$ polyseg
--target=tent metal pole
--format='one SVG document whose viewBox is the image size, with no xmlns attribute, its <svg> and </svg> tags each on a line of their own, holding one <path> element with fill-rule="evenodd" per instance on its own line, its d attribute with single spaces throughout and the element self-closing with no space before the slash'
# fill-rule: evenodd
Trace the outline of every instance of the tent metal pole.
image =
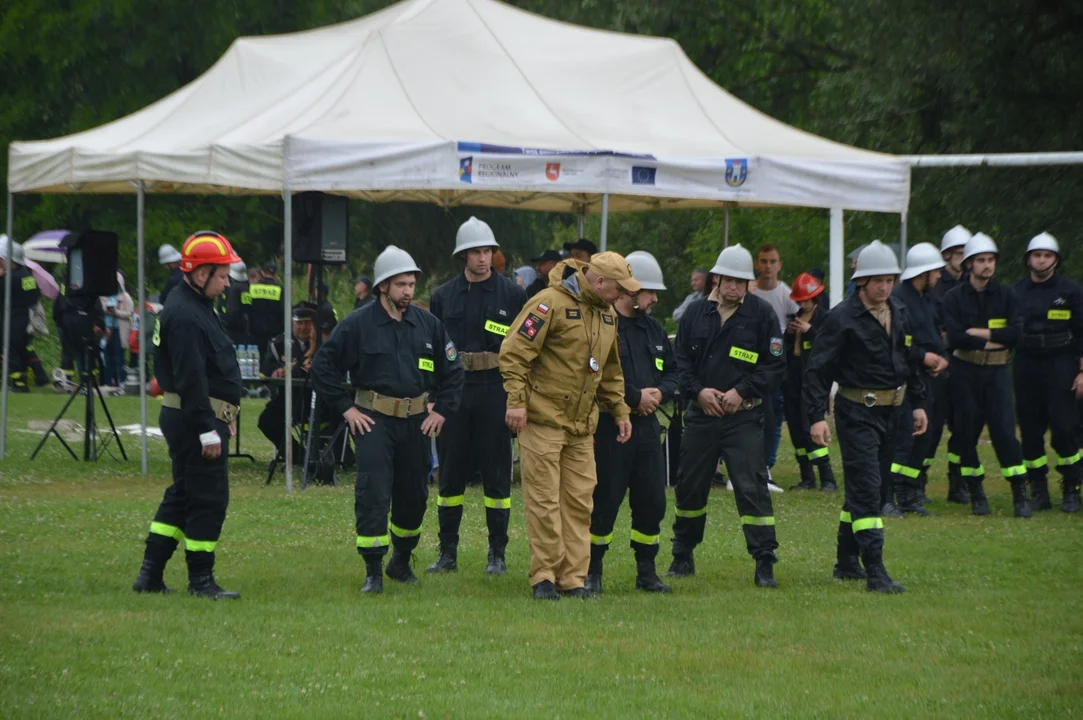
<svg viewBox="0 0 1083 720">
<path fill-rule="evenodd" d="M 1016 153 L 973 154 L 951 155 L 925 155 L 901 156 L 901 159 L 909 163 L 912 168 L 927 167 L 999 167 L 1077 165 L 1083 164 L 1083 152 L 1075 151 L 1066 152 Z"/>
<path fill-rule="evenodd" d="M 146 360 L 149 349 L 146 344 L 146 331 L 144 319 L 145 295 L 145 188 L 143 180 L 139 180 L 137 187 L 137 247 L 138 287 L 136 312 L 138 320 L 139 364 L 138 369 L 141 428 L 141 473 L 146 476 L 149 472 L 148 461 L 147 428 L 147 395 Z"/>
<path fill-rule="evenodd" d="M 843 262 L 844 264 L 844 217 L 842 208 L 831 208 L 830 213 L 830 255 L 829 259 L 830 281 L 830 301 L 832 308 L 842 301 L 845 287 Z"/>
<path fill-rule="evenodd" d="M 577 239 L 583 239 L 585 230 L 586 208 L 585 205 L 581 205 L 579 209 L 577 221 Z"/>
<path fill-rule="evenodd" d="M 908 249 L 908 215 L 905 211 L 900 214 L 900 255 L 899 259 L 900 267 L 904 267 L 905 262 Z"/>
<path fill-rule="evenodd" d="M 7 207 L 6 232 L 8 239 L 4 260 L 5 272 L 4 280 L 3 347 L 2 373 L 0 395 L 0 460 L 6 459 L 6 436 L 8 412 L 8 386 L 10 367 L 10 334 L 12 291 L 11 285 L 12 269 L 11 257 L 13 256 L 14 234 L 13 216 L 14 212 L 14 198 L 13 193 L 9 191 L 7 197 Z"/>
<path fill-rule="evenodd" d="M 607 237 L 608 215 L 609 197 L 607 192 L 602 195 L 602 208 L 601 219 L 600 242 L 599 244 L 601 252 L 605 252 L 607 247 Z"/>
<path fill-rule="evenodd" d="M 730 219 L 729 208 L 728 206 L 724 208 L 723 223 L 723 249 L 728 248 L 729 240 Z"/>
<path fill-rule="evenodd" d="M 284 252 L 283 263 L 285 270 L 284 277 L 285 295 L 283 323 L 285 336 L 284 352 L 285 383 L 283 391 L 285 398 L 285 412 L 284 416 L 285 432 L 285 480 L 287 493 L 292 493 L 293 486 L 292 479 L 293 454 L 292 431 L 293 404 L 292 381 L 292 280 L 292 195 L 287 182 L 283 189 L 284 209 Z"/>
</svg>

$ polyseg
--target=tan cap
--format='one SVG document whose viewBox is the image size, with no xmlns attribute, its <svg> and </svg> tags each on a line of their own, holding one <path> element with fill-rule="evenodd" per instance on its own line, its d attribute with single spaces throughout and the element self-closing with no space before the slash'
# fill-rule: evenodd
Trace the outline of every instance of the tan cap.
<svg viewBox="0 0 1083 720">
<path fill-rule="evenodd" d="M 634 278 L 630 265 L 626 261 L 623 256 L 615 252 L 607 251 L 592 256 L 588 266 L 591 271 L 600 276 L 617 282 L 622 288 L 629 292 L 637 292 L 642 289 L 640 282 Z"/>
</svg>

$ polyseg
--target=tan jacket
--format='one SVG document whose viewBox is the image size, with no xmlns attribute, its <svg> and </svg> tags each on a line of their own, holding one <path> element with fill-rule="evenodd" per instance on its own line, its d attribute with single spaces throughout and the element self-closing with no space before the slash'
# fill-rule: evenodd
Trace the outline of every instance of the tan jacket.
<svg viewBox="0 0 1083 720">
<path fill-rule="evenodd" d="M 624 379 L 620 364 L 616 312 L 590 289 L 584 271 L 587 264 L 569 259 L 557 265 L 549 275 L 550 285 L 528 301 L 512 325 L 501 347 L 499 364 L 508 398 L 507 408 L 527 408 L 529 422 L 560 428 L 576 436 L 592 435 L 597 427 L 599 406 L 619 420 L 627 420 L 630 412 L 624 401 Z M 591 356 L 600 364 L 597 373 L 590 370 Z"/>
</svg>

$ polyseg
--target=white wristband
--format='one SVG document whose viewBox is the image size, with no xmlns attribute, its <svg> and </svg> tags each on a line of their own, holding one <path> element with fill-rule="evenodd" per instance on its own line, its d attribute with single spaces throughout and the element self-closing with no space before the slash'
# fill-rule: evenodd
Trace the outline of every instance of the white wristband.
<svg viewBox="0 0 1083 720">
<path fill-rule="evenodd" d="M 211 432 L 204 433 L 199 436 L 202 446 L 206 447 L 212 445 L 216 445 L 221 443 L 221 438 L 217 431 L 209 431 Z"/>
</svg>

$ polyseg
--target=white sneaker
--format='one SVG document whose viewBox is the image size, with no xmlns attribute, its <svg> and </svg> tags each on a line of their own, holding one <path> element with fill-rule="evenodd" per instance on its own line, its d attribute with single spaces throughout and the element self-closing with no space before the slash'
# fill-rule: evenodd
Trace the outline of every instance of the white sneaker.
<svg viewBox="0 0 1083 720">
<path fill-rule="evenodd" d="M 727 480 L 726 489 L 728 491 L 733 492 L 734 488 L 731 480 Z"/>
<path fill-rule="evenodd" d="M 776 485 L 772 482 L 768 480 L 767 487 L 770 492 L 777 493 L 783 493 L 784 489 Z"/>
</svg>

